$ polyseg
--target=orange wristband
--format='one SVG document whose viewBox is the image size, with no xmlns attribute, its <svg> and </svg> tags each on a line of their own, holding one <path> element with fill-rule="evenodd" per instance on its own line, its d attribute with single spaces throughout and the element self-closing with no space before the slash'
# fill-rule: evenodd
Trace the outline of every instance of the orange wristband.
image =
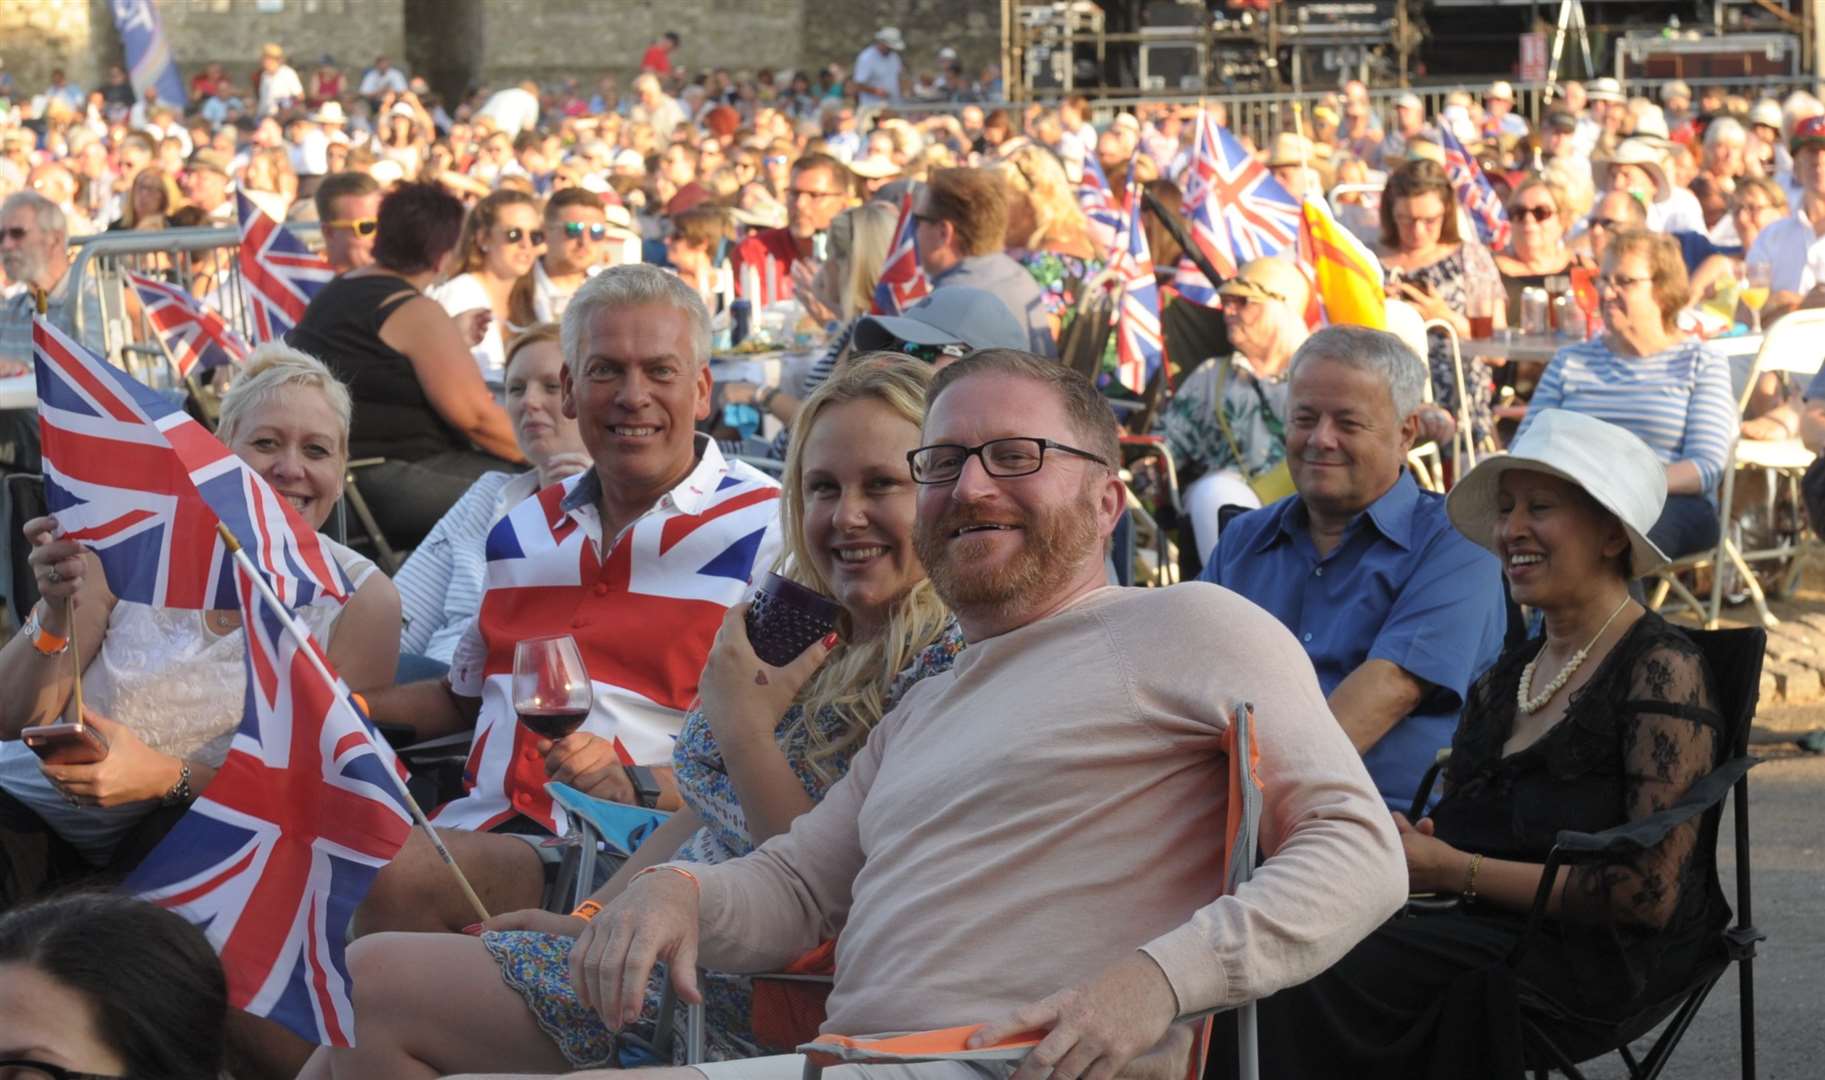
<svg viewBox="0 0 1825 1080">
<path fill-rule="evenodd" d="M 689 880 L 701 895 L 701 882 L 692 872 L 674 864 L 661 864 L 640 870 L 630 882 L 651 873 L 662 871 L 669 871 L 681 875 Z"/>
<path fill-rule="evenodd" d="M 571 917 L 581 918 L 586 921 L 592 920 L 602 909 L 602 905 L 593 900 L 586 900 L 570 913 Z"/>
</svg>

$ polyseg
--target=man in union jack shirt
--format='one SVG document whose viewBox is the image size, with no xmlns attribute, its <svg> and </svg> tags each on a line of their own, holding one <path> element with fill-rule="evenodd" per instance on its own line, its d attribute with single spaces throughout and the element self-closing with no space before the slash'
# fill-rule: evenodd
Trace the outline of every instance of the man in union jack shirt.
<svg viewBox="0 0 1825 1080">
<path fill-rule="evenodd" d="M 743 598 L 751 577 L 768 569 L 779 547 L 777 484 L 748 465 L 728 461 L 693 425 L 710 414 L 709 317 L 699 295 L 675 277 L 648 265 L 626 265 L 605 270 L 580 288 L 563 315 L 563 409 L 576 419 L 595 468 L 543 490 L 510 511 L 488 536 L 486 587 L 478 616 L 457 648 L 447 680 L 406 685 L 373 696 L 374 719 L 412 725 L 423 738 L 475 728 L 464 776 L 465 793 L 431 815 L 490 913 L 540 906 L 545 884 L 543 839 L 562 829 L 543 787 L 552 778 L 620 802 L 674 801 L 668 775 L 673 742 L 697 693 L 698 677 L 726 609 Z M 515 645 L 528 638 L 567 633 L 575 639 L 593 685 L 593 705 L 581 731 L 552 744 L 517 723 L 512 688 Z M 378 877 L 354 921 L 358 931 L 459 929 L 476 917 L 420 833 Z"/>
</svg>

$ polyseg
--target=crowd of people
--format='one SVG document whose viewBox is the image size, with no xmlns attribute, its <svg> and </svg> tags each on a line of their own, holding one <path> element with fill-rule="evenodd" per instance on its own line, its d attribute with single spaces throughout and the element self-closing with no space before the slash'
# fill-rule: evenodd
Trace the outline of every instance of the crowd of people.
<svg viewBox="0 0 1825 1080">
<path fill-rule="evenodd" d="M 1715 682 L 1693 640 L 1646 606 L 1640 581 L 1670 560 L 1718 543 L 1718 486 L 1736 438 L 1825 440 L 1825 385 L 1739 387 L 1712 341 L 1825 301 L 1825 104 L 1800 91 L 1779 102 L 1666 83 L 1652 102 L 1606 78 L 1566 85 L 1530 119 L 1511 86 L 1379 105 L 1354 81 L 1248 149 L 1290 194 L 1320 201 L 1382 261 L 1390 330 L 1313 322 L 1314 283 L 1290 255 L 1249 260 L 1200 304 L 1183 214 L 1198 107 L 1143 103 L 1096 121 L 1086 98 L 1008 109 L 995 70 L 908 72 L 902 32 L 885 26 L 845 70 L 687 73 L 676 33 L 650 44 L 633 79 L 513 85 L 448 101 L 382 56 L 357 79 L 326 58 L 304 78 L 275 44 L 244 82 L 219 64 L 194 75 L 189 107 L 135 96 L 121 70 L 90 94 L 62 79 L 0 115 L 0 378 L 30 371 L 35 312 L 99 349 L 94 293 L 71 288 L 71 242 L 87 233 L 225 223 L 240 191 L 277 220 L 314 227 L 335 274 L 284 340 L 262 344 L 230 374 L 215 433 L 317 529 L 343 500 L 351 460 L 380 537 L 333 549 L 355 593 L 299 614 L 376 722 L 425 740 L 471 732 L 461 783 L 431 820 L 490 918 L 482 923 L 421 831 L 380 872 L 348 925 L 357 1045 L 322 1050 L 228 1002 L 199 935 L 148 905 L 100 893 L 45 900 L 62 888 L 116 884 L 210 783 L 239 721 L 246 678 L 239 613 L 166 610 L 114 597 L 95 557 L 43 515 L 19 536 L 40 602 L 0 651 L 0 1058 L 41 1058 L 44 1075 L 399 1077 L 604 1070 L 632 1065 L 626 1035 L 654 1042 L 664 987 L 706 1008 L 709 1059 L 680 1077 L 799 1076 L 801 1063 L 757 1021 L 751 976 L 837 944 L 824 1030 L 853 1036 L 984 1023 L 979 1042 L 1041 1030 L 1022 1076 L 1186 1075 L 1201 1013 L 1261 999 L 1261 1056 L 1275 1076 L 1522 1075 L 1521 1000 L 1553 1002 L 1552 1029 L 1577 1041 L 1662 998 L 1709 958 L 1728 913 L 1699 824 L 1551 882 L 1552 946 L 1510 966 L 1559 829 L 1600 830 L 1664 810 L 1725 753 Z M 1078 192 L 1093 164 L 1120 197 L 1137 183 L 1164 307 L 1217 329 L 1208 349 L 1170 337 L 1159 387 L 1135 395 L 1077 320 L 1106 317 L 1119 266 Z M 1114 588 L 1110 540 L 1129 516 L 1125 435 L 1158 436 L 1183 492 L 1184 585 Z M 671 815 L 581 906 L 565 903 L 550 781 Z M 516 643 L 552 633 L 574 638 L 593 692 L 584 727 L 553 741 L 518 721 L 512 685 Z M 1254 708 L 1266 795 L 1255 879 L 1222 896 L 1223 737 L 1244 702 Z M 838 629 L 782 667 L 760 660 L 744 615 L 769 570 L 837 602 Z M 1527 321 L 1533 289 L 1565 294 L 1564 346 L 1538 371 L 1456 360 L 1462 341 Z M 66 713 L 79 702 L 110 751 L 89 764 L 41 762 L 19 736 Z M 779 382 L 719 379 L 710 366 L 746 332 L 794 344 L 806 363 Z M 873 310 L 904 208 L 929 294 L 893 315 Z M 1480 160 L 1509 227 L 1495 244 L 1447 170 L 1452 141 Z M 36 416 L 30 407 L 0 411 L 0 470 L 39 471 Z M 1424 489 L 1408 453 L 1423 443 L 1505 450 L 1474 465 L 1445 451 L 1450 494 Z M 1423 772 L 1449 747 L 1441 792 L 1408 820 Z M 163 270 L 208 304 L 221 292 L 173 257 Z M 1228 1076 L 1233 1028 L 1219 1023 L 1208 1076 Z M 1450 912 L 1402 910 L 1409 892 L 1459 896 Z M 375 565 L 377 538 L 410 554 L 394 575 Z"/>
</svg>

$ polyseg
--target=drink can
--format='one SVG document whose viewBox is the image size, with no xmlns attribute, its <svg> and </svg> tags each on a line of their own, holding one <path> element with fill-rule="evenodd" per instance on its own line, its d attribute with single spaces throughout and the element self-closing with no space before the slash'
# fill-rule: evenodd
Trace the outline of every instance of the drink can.
<svg viewBox="0 0 1825 1080">
<path fill-rule="evenodd" d="M 748 336 L 751 324 L 752 310 L 751 300 L 745 298 L 738 298 L 729 306 L 731 345 L 740 345 Z"/>
<path fill-rule="evenodd" d="M 1520 300 L 1521 332 L 1526 335 L 1544 335 L 1549 332 L 1550 322 L 1548 295 L 1545 289 L 1535 286 L 1529 286 L 1522 290 Z"/>
<path fill-rule="evenodd" d="M 812 256 L 820 264 L 828 259 L 828 233 L 820 230 L 812 238 Z"/>
</svg>

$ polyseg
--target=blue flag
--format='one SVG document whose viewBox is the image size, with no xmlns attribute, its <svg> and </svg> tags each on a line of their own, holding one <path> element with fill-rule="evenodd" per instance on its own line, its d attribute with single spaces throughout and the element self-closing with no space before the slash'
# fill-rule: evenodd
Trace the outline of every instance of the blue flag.
<svg viewBox="0 0 1825 1080">
<path fill-rule="evenodd" d="M 157 101 L 182 108 L 186 100 L 182 77 L 170 51 L 154 0 L 110 0 L 116 26 L 123 43 L 133 89 L 138 98 L 145 101 L 148 90 L 156 91 Z"/>
</svg>

